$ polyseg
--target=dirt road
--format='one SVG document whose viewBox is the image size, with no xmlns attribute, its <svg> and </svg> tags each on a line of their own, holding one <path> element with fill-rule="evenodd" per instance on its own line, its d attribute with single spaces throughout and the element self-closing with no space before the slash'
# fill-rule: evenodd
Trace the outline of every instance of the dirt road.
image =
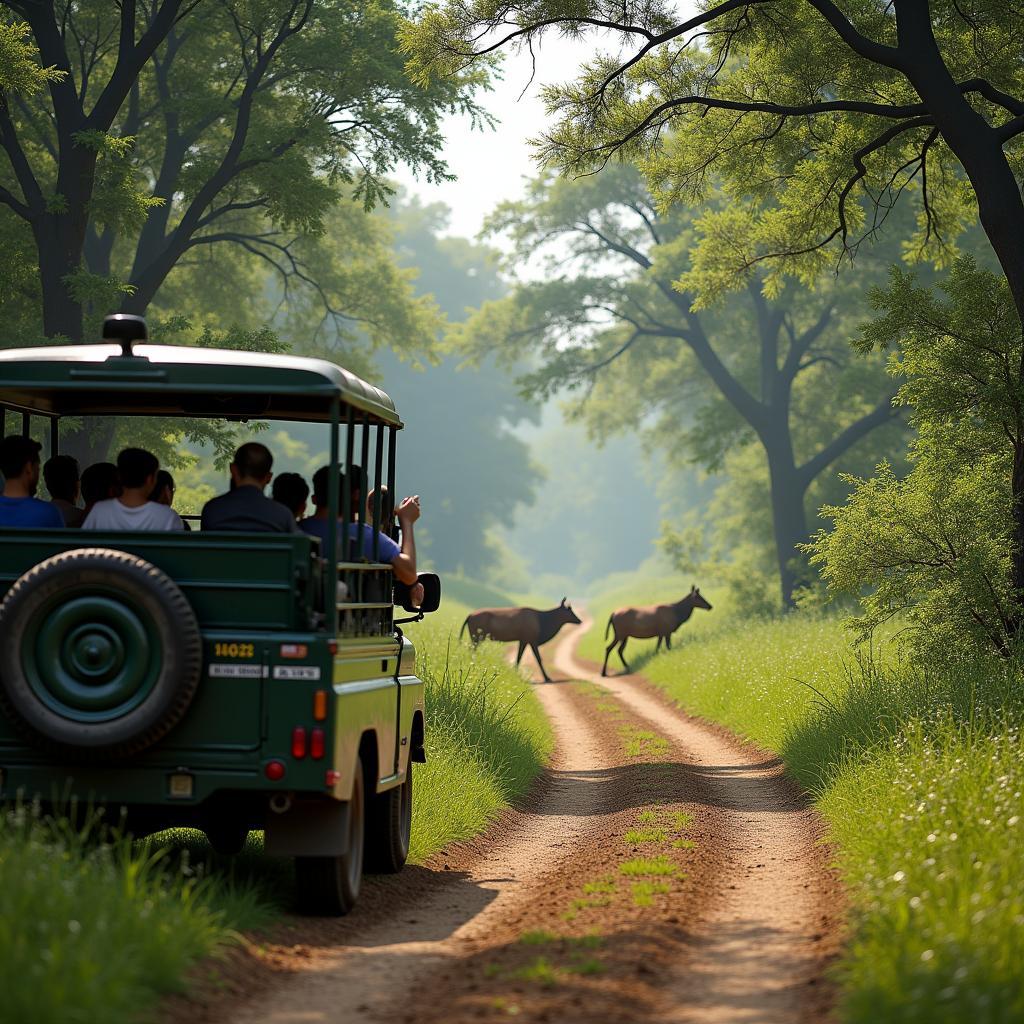
<svg viewBox="0 0 1024 1024">
<path fill-rule="evenodd" d="M 214 998 L 205 1013 L 194 1005 L 180 1006 L 180 1019 L 256 1024 L 484 1021 L 488 1020 L 620 1022 L 806 1022 L 827 1020 L 832 994 L 822 975 L 839 942 L 841 900 L 818 838 L 818 824 L 774 759 L 676 711 L 636 676 L 603 680 L 574 657 L 580 630 L 562 634 L 554 652 L 556 682 L 535 689 L 556 730 L 556 759 L 526 808 L 506 814 L 487 835 L 397 879 L 371 880 L 364 901 L 352 916 L 337 923 L 294 919 L 295 944 L 277 943 L 263 952 L 259 976 L 243 967 L 238 987 L 250 991 L 248 1000 Z"/>
</svg>

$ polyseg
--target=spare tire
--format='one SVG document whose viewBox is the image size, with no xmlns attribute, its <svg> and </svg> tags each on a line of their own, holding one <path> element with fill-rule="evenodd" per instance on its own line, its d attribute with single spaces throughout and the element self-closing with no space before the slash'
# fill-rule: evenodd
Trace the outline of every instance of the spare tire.
<svg viewBox="0 0 1024 1024">
<path fill-rule="evenodd" d="M 168 576 L 144 559 L 124 552 L 102 548 L 84 548 L 63 552 L 40 563 L 15 581 L 0 607 L 0 705 L 16 726 L 36 744 L 74 758 L 117 758 L 136 754 L 160 740 L 182 719 L 192 701 L 201 677 L 202 643 L 196 616 L 180 589 Z"/>
</svg>

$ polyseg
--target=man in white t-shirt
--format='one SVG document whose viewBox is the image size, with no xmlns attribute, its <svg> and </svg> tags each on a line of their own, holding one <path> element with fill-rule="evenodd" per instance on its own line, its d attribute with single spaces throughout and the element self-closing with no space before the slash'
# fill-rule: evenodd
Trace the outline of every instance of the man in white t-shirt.
<svg viewBox="0 0 1024 1024">
<path fill-rule="evenodd" d="M 83 523 L 83 529 L 108 530 L 137 530 L 182 531 L 184 527 L 181 517 L 168 506 L 148 500 L 155 486 L 159 464 L 155 455 L 140 448 L 126 448 L 118 455 L 117 466 L 123 490 L 119 497 L 99 501 L 94 505 Z"/>
</svg>

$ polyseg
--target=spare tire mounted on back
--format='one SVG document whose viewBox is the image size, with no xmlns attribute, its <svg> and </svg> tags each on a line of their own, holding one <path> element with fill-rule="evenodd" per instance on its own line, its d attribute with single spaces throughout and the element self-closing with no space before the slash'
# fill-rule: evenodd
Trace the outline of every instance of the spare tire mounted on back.
<svg viewBox="0 0 1024 1024">
<path fill-rule="evenodd" d="M 15 581 L 0 608 L 0 704 L 16 725 L 38 744 L 75 758 L 114 758 L 138 753 L 166 735 L 182 719 L 199 685 L 202 662 L 201 636 L 194 612 L 178 586 L 160 570 L 142 558 L 109 548 L 84 548 L 64 552 L 42 562 Z"/>
</svg>

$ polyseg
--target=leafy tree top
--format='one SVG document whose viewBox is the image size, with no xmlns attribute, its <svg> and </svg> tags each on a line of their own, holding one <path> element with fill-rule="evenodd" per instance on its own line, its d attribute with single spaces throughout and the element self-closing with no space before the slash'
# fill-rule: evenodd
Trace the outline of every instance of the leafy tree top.
<svg viewBox="0 0 1024 1024">
<path fill-rule="evenodd" d="M 978 212 L 1010 281 L 1018 310 L 1024 309 L 1024 264 L 1009 235 L 1024 226 L 1024 208 L 1018 186 L 1024 118 L 1024 11 L 1001 0 L 907 0 L 885 5 L 866 0 L 706 0 L 686 19 L 665 0 L 532 0 L 509 3 L 475 0 L 433 6 L 404 37 L 411 67 L 422 82 L 487 64 L 502 47 L 529 47 L 547 33 L 598 36 L 611 45 L 585 65 L 575 80 L 547 88 L 544 95 L 556 125 L 538 144 L 541 157 L 568 174 L 589 174 L 617 157 L 641 162 L 661 206 L 702 199 L 721 187 L 735 201 L 767 208 L 751 230 L 740 234 L 729 210 L 717 215 L 719 231 L 705 233 L 706 263 L 717 275 L 718 288 L 745 279 L 754 263 L 768 259 L 783 271 L 810 282 L 834 256 L 833 243 L 848 254 L 878 229 L 900 197 L 913 192 L 919 223 L 907 246 L 910 254 L 942 262 L 951 259 L 958 235 Z M 769 274 L 767 288 L 781 287 Z"/>
</svg>

